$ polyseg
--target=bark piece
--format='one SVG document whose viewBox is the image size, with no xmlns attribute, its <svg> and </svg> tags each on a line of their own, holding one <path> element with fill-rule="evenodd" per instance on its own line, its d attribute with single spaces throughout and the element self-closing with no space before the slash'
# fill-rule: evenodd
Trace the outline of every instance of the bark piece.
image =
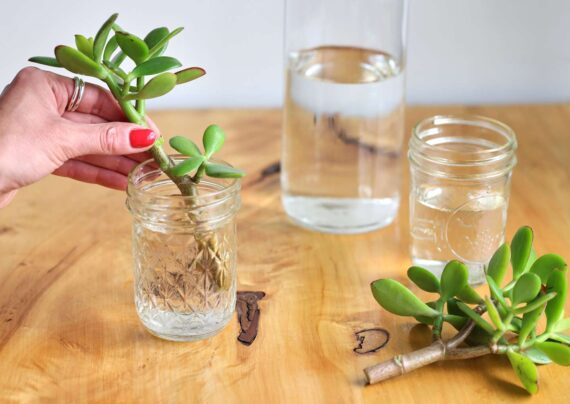
<svg viewBox="0 0 570 404">
<path fill-rule="evenodd" d="M 256 337 L 258 332 L 260 314 L 260 310 L 257 302 L 265 297 L 265 292 L 259 291 L 238 291 L 237 294 L 236 308 L 238 315 L 238 319 L 240 326 L 240 333 L 237 340 L 248 346 L 252 344 Z"/>
</svg>

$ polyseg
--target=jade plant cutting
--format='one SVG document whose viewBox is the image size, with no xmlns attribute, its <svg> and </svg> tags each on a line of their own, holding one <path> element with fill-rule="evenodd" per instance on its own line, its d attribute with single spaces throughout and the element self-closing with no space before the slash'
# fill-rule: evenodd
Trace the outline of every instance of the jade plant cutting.
<svg viewBox="0 0 570 404">
<path fill-rule="evenodd" d="M 182 26 L 173 30 L 163 27 L 153 29 L 143 39 L 126 31 L 116 23 L 118 14 L 112 14 L 93 37 L 75 35 L 75 47 L 60 45 L 55 47 L 55 57 L 31 57 L 30 61 L 49 66 L 63 68 L 73 73 L 94 77 L 103 81 L 116 99 L 128 120 L 142 126 L 148 127 L 145 112 L 145 100 L 163 96 L 179 85 L 190 82 L 204 75 L 206 71 L 199 67 L 184 68 L 175 72 L 170 71 L 182 67 L 181 62 L 174 57 L 163 56 L 171 39 L 182 31 Z M 204 154 L 198 148 L 191 140 L 178 136 L 171 138 L 170 143 L 173 148 L 189 158 L 177 164 L 168 155 L 163 148 L 163 138 L 157 139 L 150 152 L 161 170 L 176 184 L 183 195 L 193 195 L 196 191 L 196 185 L 204 174 L 218 178 L 234 178 L 243 176 L 243 172 L 228 166 L 210 162 L 210 157 L 222 147 L 225 136 L 220 126 L 210 125 L 203 134 Z M 122 67 L 126 59 L 132 60 L 134 67 L 128 72 Z"/>
<path fill-rule="evenodd" d="M 179 85 L 190 82 L 204 75 L 206 71 L 199 67 L 181 68 L 181 62 L 173 57 L 164 55 L 170 40 L 182 31 L 182 26 L 171 31 L 165 27 L 154 28 L 143 38 L 126 31 L 116 23 L 118 14 L 114 14 L 104 22 L 94 37 L 75 35 L 75 47 L 63 45 L 55 46 L 54 57 L 31 57 L 29 61 L 53 67 L 60 67 L 76 74 L 94 77 L 103 81 L 119 104 L 127 120 L 148 128 L 145 105 L 145 100 L 163 96 Z M 177 151 L 186 157 L 181 161 L 171 158 L 163 148 L 164 139 L 159 137 L 149 151 L 160 169 L 175 183 L 183 196 L 198 196 L 198 185 L 204 176 L 219 178 L 238 178 L 244 175 L 241 170 L 211 161 L 211 157 L 222 148 L 226 137 L 223 131 L 218 125 L 209 125 L 202 137 L 203 151 L 190 139 L 180 136 L 170 138 L 170 145 Z M 217 250 L 218 243 L 215 234 L 200 234 L 195 237 L 201 249 L 212 251 L 216 259 L 208 261 L 218 286 L 222 289 L 229 289 L 229 281 L 225 270 L 226 266 Z M 126 68 L 125 64 L 128 60 L 132 61 L 130 70 Z M 201 254 L 205 261 L 208 254 Z M 186 203 L 193 204 L 190 198 Z"/>
<path fill-rule="evenodd" d="M 435 295 L 434 299 L 425 303 L 403 284 L 391 279 L 379 279 L 371 284 L 373 296 L 384 309 L 399 316 L 409 316 L 431 327 L 433 344 L 411 353 L 396 356 L 390 360 L 368 368 L 364 372 L 369 383 L 374 383 L 397 376 L 438 361 L 456 359 L 469 359 L 491 354 L 506 355 L 517 377 L 529 393 L 536 393 L 538 389 L 538 373 L 536 364 L 554 363 L 565 366 L 570 365 L 570 335 L 563 333 L 570 329 L 570 318 L 564 318 L 564 307 L 566 303 L 568 285 L 566 261 L 557 254 L 547 254 L 537 258 L 533 246 L 533 233 L 530 227 L 522 227 L 516 233 L 510 245 L 504 244 L 495 252 L 486 268 L 488 292 L 486 296 L 482 296 L 468 285 L 468 269 L 462 262 L 452 261 L 446 265 L 439 279 L 428 270 L 415 266 L 409 268 L 407 274 L 410 280 L 421 289 Z M 441 335 L 444 324 L 448 324 L 458 331 L 452 338 L 444 340 Z M 510 265 L 512 269 L 510 281 L 504 282 Z"/>
</svg>

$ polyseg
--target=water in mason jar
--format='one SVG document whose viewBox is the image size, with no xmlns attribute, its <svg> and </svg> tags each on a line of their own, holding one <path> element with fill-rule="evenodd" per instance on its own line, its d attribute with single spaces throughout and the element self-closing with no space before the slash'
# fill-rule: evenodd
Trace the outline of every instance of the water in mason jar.
<svg viewBox="0 0 570 404">
<path fill-rule="evenodd" d="M 186 341 L 205 338 L 217 333 L 234 315 L 236 287 L 235 268 L 236 264 L 235 249 L 235 230 L 233 222 L 207 232 L 203 237 L 215 237 L 218 252 L 213 257 L 211 248 L 204 249 L 199 247 L 196 234 L 190 231 L 176 230 L 153 224 L 156 220 L 134 221 L 133 232 L 133 249 L 135 268 L 135 304 L 139 317 L 146 328 L 154 334 L 166 339 Z M 217 282 L 214 260 L 225 264 L 231 280 L 229 288 L 220 288 Z M 152 214 L 159 215 L 164 213 L 158 212 Z"/>
<path fill-rule="evenodd" d="M 410 201 L 411 256 L 414 264 L 430 270 L 439 276 L 448 260 L 456 259 L 466 263 L 469 268 L 469 283 L 473 285 L 481 284 L 485 281 L 484 266 L 498 247 L 503 243 L 508 204 L 503 194 L 481 189 L 477 190 L 465 189 L 464 187 L 442 186 L 423 184 L 415 189 Z"/>
<path fill-rule="evenodd" d="M 354 233 L 368 231 L 388 225 L 395 219 L 399 207 L 400 159 L 403 133 L 404 79 L 402 68 L 396 59 L 384 52 L 359 48 L 330 46 L 292 53 L 289 58 L 287 70 L 281 179 L 283 204 L 288 215 L 296 222 L 307 227 L 325 232 Z"/>
</svg>

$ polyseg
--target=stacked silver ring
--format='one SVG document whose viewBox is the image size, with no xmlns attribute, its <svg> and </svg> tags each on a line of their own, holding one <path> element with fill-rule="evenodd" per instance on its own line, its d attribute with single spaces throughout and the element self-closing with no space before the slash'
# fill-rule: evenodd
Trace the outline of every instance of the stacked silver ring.
<svg viewBox="0 0 570 404">
<path fill-rule="evenodd" d="M 85 85 L 84 81 L 80 78 L 76 76 L 73 80 L 74 80 L 74 89 L 71 97 L 67 105 L 66 110 L 68 112 L 73 112 L 78 108 L 83 96 Z"/>
</svg>

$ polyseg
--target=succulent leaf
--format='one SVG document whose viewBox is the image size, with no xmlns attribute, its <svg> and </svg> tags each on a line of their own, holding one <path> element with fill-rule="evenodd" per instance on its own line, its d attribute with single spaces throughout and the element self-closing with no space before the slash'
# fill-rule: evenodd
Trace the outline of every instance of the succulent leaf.
<svg viewBox="0 0 570 404">
<path fill-rule="evenodd" d="M 439 316 L 439 312 L 431 308 L 424 303 L 402 284 L 392 279 L 380 279 L 371 283 L 371 287 L 372 293 L 377 302 L 386 310 L 394 314 L 401 316 L 423 316 L 433 318 Z"/>
<path fill-rule="evenodd" d="M 100 62 L 102 57 L 105 45 L 107 41 L 108 36 L 119 14 L 115 13 L 109 17 L 101 27 L 97 33 L 94 39 L 93 48 L 93 57 L 96 62 Z"/>
<path fill-rule="evenodd" d="M 533 238 L 533 232 L 531 228 L 527 226 L 522 226 L 515 234 L 511 243 L 511 262 L 513 270 L 513 279 L 518 279 L 518 277 L 522 275 L 527 267 L 527 263 L 529 259 L 532 248 Z"/>
<path fill-rule="evenodd" d="M 100 65 L 79 51 L 69 46 L 60 45 L 55 48 L 55 55 L 59 64 L 68 70 L 74 73 L 95 77 L 101 79 L 105 79 L 107 76 L 107 71 Z"/>
<path fill-rule="evenodd" d="M 125 54 L 130 58 L 137 64 L 144 62 L 149 56 L 149 49 L 146 43 L 140 38 L 135 35 L 125 32 L 121 31 L 117 31 L 115 35 L 118 45 Z"/>
<path fill-rule="evenodd" d="M 158 74 L 180 66 L 182 65 L 178 60 L 172 57 L 163 56 L 159 56 L 148 60 L 140 64 L 134 68 L 130 75 L 134 78 L 145 76 Z"/>
<path fill-rule="evenodd" d="M 413 266 L 408 269 L 407 274 L 408 278 L 413 282 L 421 289 L 425 291 L 434 293 L 438 293 L 440 289 L 440 283 L 438 278 L 430 271 L 424 268 L 416 266 Z"/>
<path fill-rule="evenodd" d="M 197 157 L 202 156 L 202 154 L 197 145 L 191 140 L 185 137 L 181 136 L 173 136 L 169 141 L 170 146 L 180 153 L 187 156 L 193 157 Z"/>
<path fill-rule="evenodd" d="M 550 275 L 554 269 L 563 269 L 567 267 L 565 260 L 559 255 L 555 254 L 545 254 L 536 260 L 530 269 L 530 272 L 535 274 L 539 276 L 542 284 L 546 284 L 548 279 Z"/>
<path fill-rule="evenodd" d="M 242 178 L 245 174 L 244 172 L 238 169 L 221 164 L 207 163 L 205 166 L 205 171 L 208 176 L 215 178 Z"/>
<path fill-rule="evenodd" d="M 182 84 L 196 79 L 205 75 L 206 71 L 202 68 L 198 67 L 190 67 L 176 72 L 177 78 L 177 84 Z"/>
<path fill-rule="evenodd" d="M 146 84 L 138 93 L 130 94 L 124 98 L 125 100 L 144 99 L 149 99 L 159 97 L 169 92 L 175 87 L 176 83 L 176 76 L 172 73 L 168 72 L 164 72 L 154 77 L 146 83 Z"/>
<path fill-rule="evenodd" d="M 185 175 L 197 169 L 204 161 L 204 157 L 200 156 L 201 157 L 191 157 L 178 164 L 170 169 L 170 173 L 175 176 L 180 176 Z"/>
<path fill-rule="evenodd" d="M 546 342 L 535 343 L 537 344 L 533 345 L 545 354 L 555 363 L 564 366 L 570 365 L 570 347 L 560 343 L 556 342 L 544 341 Z"/>
<path fill-rule="evenodd" d="M 56 58 L 41 56 L 36 56 L 28 59 L 28 61 L 52 67 L 63 67 L 57 60 Z"/>
<path fill-rule="evenodd" d="M 497 285 L 501 285 L 506 274 L 509 265 L 511 253 L 510 248 L 508 244 L 504 243 L 499 247 L 493 255 L 489 263 L 487 270 L 487 275 L 493 279 Z"/>
<path fill-rule="evenodd" d="M 538 391 L 538 372 L 536 367 L 530 359 L 523 355 L 512 351 L 508 351 L 507 355 L 511 364 L 512 368 L 524 387 L 529 393 L 534 394 Z"/>
<path fill-rule="evenodd" d="M 441 276 L 440 285 L 442 299 L 446 301 L 455 296 L 467 285 L 468 279 L 468 269 L 464 264 L 458 261 L 452 260 L 445 266 Z"/>
<path fill-rule="evenodd" d="M 541 289 L 541 280 L 537 275 L 533 273 L 528 272 L 521 275 L 516 282 L 513 291 L 512 298 L 512 302 L 514 306 L 531 301 L 537 296 Z"/>
</svg>

